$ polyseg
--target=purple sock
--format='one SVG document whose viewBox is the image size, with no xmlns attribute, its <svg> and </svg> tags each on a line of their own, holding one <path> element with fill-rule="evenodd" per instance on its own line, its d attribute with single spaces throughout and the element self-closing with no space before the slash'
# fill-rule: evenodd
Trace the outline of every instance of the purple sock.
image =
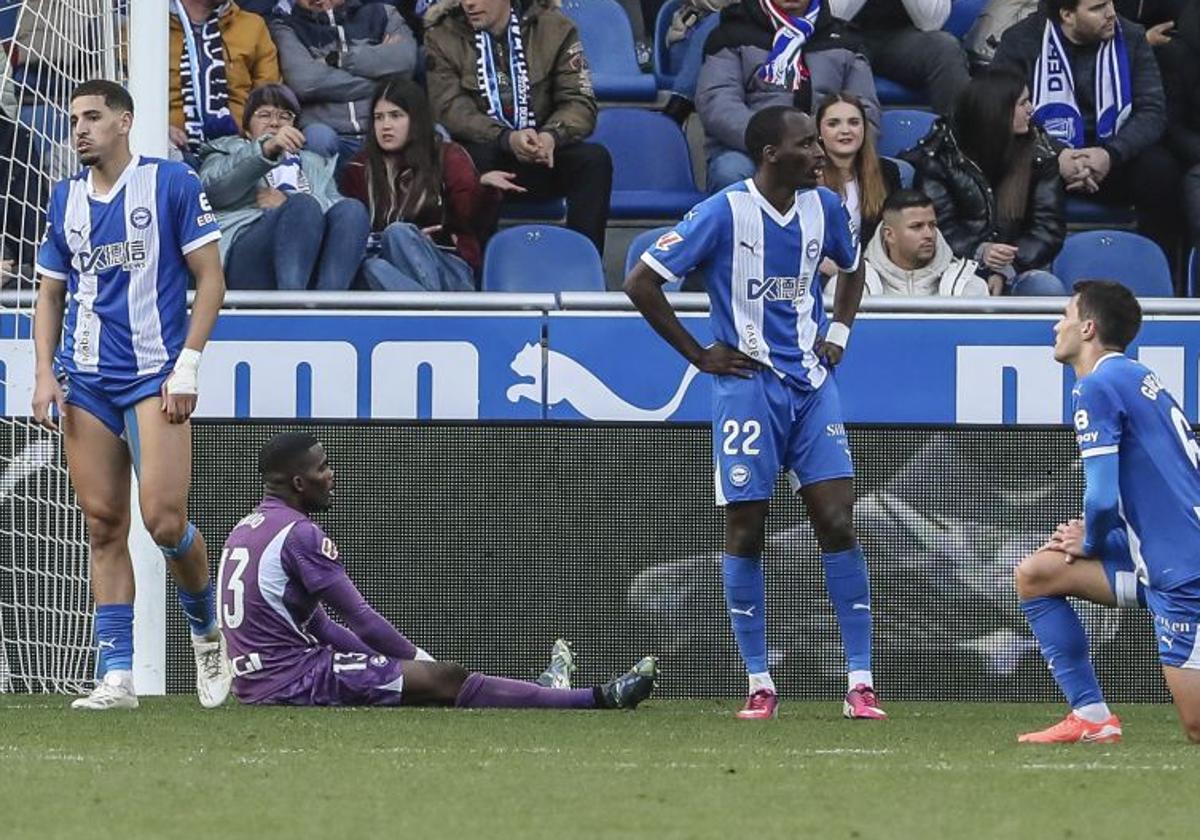
<svg viewBox="0 0 1200 840">
<path fill-rule="evenodd" d="M 508 679 L 476 673 L 470 673 L 463 685 L 456 700 L 456 707 L 473 708 L 491 707 L 496 708 L 546 708 L 591 709 L 597 707 L 595 692 L 592 688 L 563 690 L 544 687 L 533 683 Z"/>
</svg>

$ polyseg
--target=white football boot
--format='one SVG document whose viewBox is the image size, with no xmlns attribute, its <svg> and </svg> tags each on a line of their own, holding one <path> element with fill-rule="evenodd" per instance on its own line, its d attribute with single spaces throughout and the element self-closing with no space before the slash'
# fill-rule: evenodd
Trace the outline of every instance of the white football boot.
<svg viewBox="0 0 1200 840">
<path fill-rule="evenodd" d="M 232 671 L 226 653 L 223 637 L 218 634 L 215 640 L 192 636 L 192 640 L 196 669 L 196 690 L 201 706 L 207 709 L 216 708 L 223 704 L 230 693 L 232 678 Z"/>
<path fill-rule="evenodd" d="M 140 705 L 133 686 L 132 677 L 130 671 L 114 671 L 107 674 L 95 687 L 89 695 L 74 700 L 71 705 L 72 709 L 90 710 L 135 709 Z"/>
</svg>

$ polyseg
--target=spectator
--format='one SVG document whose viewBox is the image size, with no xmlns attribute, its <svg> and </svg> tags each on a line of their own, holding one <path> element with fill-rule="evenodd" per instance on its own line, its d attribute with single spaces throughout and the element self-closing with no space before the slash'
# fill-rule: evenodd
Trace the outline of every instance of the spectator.
<svg viewBox="0 0 1200 840">
<path fill-rule="evenodd" d="M 884 205 L 882 222 L 865 250 L 865 295 L 987 297 L 990 286 L 979 273 L 986 271 L 974 261 L 955 256 L 940 232 L 932 201 L 923 193 L 914 189 L 901 189 L 891 194 Z M 835 299 L 837 280 L 836 274 L 824 287 L 823 296 L 827 302 Z"/>
<path fill-rule="evenodd" d="M 441 0 L 426 15 L 427 83 L 435 119 L 469 152 L 479 171 L 501 170 L 515 173 L 515 180 L 532 198 L 566 197 L 568 226 L 588 237 L 602 254 L 611 193 L 612 163 L 605 147 L 582 141 L 594 131 L 597 109 L 587 61 L 574 24 L 548 0 L 530 0 L 523 14 L 508 0 Z"/>
<path fill-rule="evenodd" d="M 744 146 L 744 133 L 753 113 L 770 106 L 792 106 L 811 114 L 815 103 L 838 91 L 848 91 L 864 103 L 869 121 L 878 128 L 879 112 L 871 69 L 864 57 L 836 45 L 831 17 L 818 0 L 743 0 L 722 10 L 720 23 L 708 38 L 697 90 L 697 109 L 707 135 L 708 187 L 710 194 L 752 176 L 755 168 Z"/>
<path fill-rule="evenodd" d="M 880 220 L 884 203 L 888 195 L 902 187 L 899 168 L 894 161 L 879 156 L 875 147 L 874 132 L 870 130 L 865 106 L 857 97 L 847 92 L 839 92 L 825 97 L 817 111 L 817 123 L 827 160 L 823 174 L 824 185 L 840 195 L 851 217 L 852 228 L 864 242 L 871 239 Z"/>
<path fill-rule="evenodd" d="M 1155 49 L 1170 43 L 1176 22 L 1187 7 L 1195 4 L 1190 0 L 1115 0 L 1116 13 L 1125 18 L 1136 22 L 1145 28 L 1147 41 Z"/>
<path fill-rule="evenodd" d="M 988 70 L 973 80 L 960 96 L 951 121 L 939 120 L 916 148 L 902 155 L 916 168 L 917 185 L 933 200 L 941 232 L 955 255 L 979 260 L 1004 281 L 992 280 L 994 295 L 1005 284 L 1013 295 L 1066 295 L 1067 291 L 1058 279 L 1044 270 L 1059 252 L 1065 237 L 1065 195 L 1054 148 L 1041 128 L 1031 123 L 1031 104 L 1024 78 L 1003 70 Z"/>
<path fill-rule="evenodd" d="M 851 22 L 851 31 L 859 37 L 862 49 L 875 72 L 899 83 L 924 90 L 934 109 L 943 114 L 948 114 L 958 94 L 969 80 L 966 55 L 957 37 L 940 30 L 950 15 L 952 0 L 829 0 L 833 17 Z"/>
<path fill-rule="evenodd" d="M 242 10 L 232 0 L 173 0 L 173 13 L 170 20 L 170 66 L 178 70 L 169 74 L 171 144 L 182 151 L 195 153 L 205 141 L 238 134 L 248 96 L 258 86 L 281 81 L 276 49 L 262 17 Z"/>
<path fill-rule="evenodd" d="M 1015 25 L 1004 35 L 992 66 L 1012 69 L 1029 82 L 1033 100 L 1033 120 L 1050 135 L 1058 155 L 1059 170 L 1069 190 L 1109 205 L 1135 205 L 1140 232 L 1158 242 L 1171 260 L 1175 256 L 1180 232 L 1180 170 L 1173 156 L 1161 142 L 1166 126 L 1166 102 L 1155 58 L 1140 26 L 1116 16 L 1111 0 L 1046 0 L 1046 10 Z"/>
<path fill-rule="evenodd" d="M 698 79 L 704 57 L 704 49 L 708 36 L 720 22 L 719 11 L 738 0 L 681 0 L 681 4 L 675 11 L 665 37 L 665 43 L 671 65 L 675 69 L 674 82 L 662 111 L 682 126 L 694 110 Z"/>
<path fill-rule="evenodd" d="M 320 290 L 347 290 L 353 280 L 364 255 L 369 226 L 366 210 L 359 201 L 343 199 L 334 185 L 334 161 L 304 149 L 304 136 L 295 125 L 301 106 L 293 93 L 281 84 L 255 88 L 246 105 L 242 136 L 216 139 L 202 147 L 201 178 L 222 229 L 221 250 L 229 290 L 274 289 L 297 291 L 313 286 Z"/>
<path fill-rule="evenodd" d="M 970 61 L 977 65 L 986 65 L 991 62 L 1003 35 L 1011 26 L 1033 14 L 1038 10 L 1040 0 L 988 0 L 967 34 L 963 39 Z"/>
<path fill-rule="evenodd" d="M 482 263 L 482 233 L 493 227 L 501 191 L 523 192 L 509 172 L 490 171 L 479 177 L 469 154 L 458 144 L 443 140 L 435 130 L 427 95 L 418 85 L 399 76 L 381 82 L 371 104 L 372 130 L 361 153 L 343 170 L 343 192 L 366 203 L 377 240 L 362 270 L 371 289 L 391 291 L 457 291 L 474 289 Z"/>
<path fill-rule="evenodd" d="M 1183 187 L 1187 222 L 1192 247 L 1200 247 L 1200 3 L 1193 2 L 1180 14 L 1175 33 L 1169 44 L 1159 49 L 1157 53 L 1162 70 L 1168 113 L 1166 143 L 1182 166 L 1187 169 Z"/>
<path fill-rule="evenodd" d="M 370 117 L 370 103 L 377 81 L 393 74 L 411 74 L 417 66 L 418 48 L 414 37 L 398 11 L 389 5 L 350 0 L 295 0 L 291 14 L 273 17 L 269 28 L 279 48 L 284 80 L 296 93 L 305 108 L 302 126 L 310 149 L 326 156 L 339 156 L 342 166 L 361 149 Z"/>
</svg>

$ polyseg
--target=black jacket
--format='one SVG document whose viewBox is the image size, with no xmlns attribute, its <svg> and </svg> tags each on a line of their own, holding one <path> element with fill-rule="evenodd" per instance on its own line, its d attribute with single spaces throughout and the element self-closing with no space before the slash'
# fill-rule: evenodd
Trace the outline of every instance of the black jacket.
<svg viewBox="0 0 1200 840">
<path fill-rule="evenodd" d="M 899 168 L 894 161 L 886 157 L 880 157 L 880 164 L 881 173 L 887 195 L 889 196 L 901 188 L 901 178 Z M 860 241 L 865 249 L 867 243 L 872 239 L 882 218 L 868 219 L 864 217 L 861 221 L 860 236 Z"/>
<path fill-rule="evenodd" d="M 1169 118 L 1166 133 L 1166 143 L 1183 164 L 1188 168 L 1200 164 L 1200 3 L 1192 2 L 1178 19 L 1175 35 L 1171 42 L 1157 51 L 1167 96 Z"/>
<path fill-rule="evenodd" d="M 1058 171 L 1057 156 L 1047 136 L 1034 126 L 1037 135 L 1026 215 L 1021 222 L 1002 222 L 998 217 L 993 185 L 989 184 L 979 167 L 962 153 L 947 123 L 939 119 L 928 135 L 913 149 L 901 154 L 916 170 L 916 185 L 933 200 L 940 230 L 956 256 L 975 259 L 978 247 L 985 242 L 998 242 L 1016 245 L 1019 249 L 1013 264 L 1017 272 L 1043 268 L 1051 262 L 1061 248 L 1065 237 L 1065 190 Z"/>
<path fill-rule="evenodd" d="M 1161 139 L 1167 126 L 1166 102 L 1155 56 L 1146 39 L 1143 26 L 1119 17 L 1129 58 L 1132 89 L 1132 112 L 1123 127 L 1111 138 L 1100 145 L 1109 152 L 1114 168 L 1131 160 Z M 1040 55 L 1046 16 L 1038 13 L 1012 26 L 1004 35 L 993 59 L 992 67 L 1013 70 L 1028 80 L 1033 94 L 1033 69 Z M 1070 59 L 1076 102 L 1084 121 L 1086 145 L 1096 146 L 1094 92 L 1098 45 L 1077 47 L 1064 38 L 1064 45 Z"/>
</svg>

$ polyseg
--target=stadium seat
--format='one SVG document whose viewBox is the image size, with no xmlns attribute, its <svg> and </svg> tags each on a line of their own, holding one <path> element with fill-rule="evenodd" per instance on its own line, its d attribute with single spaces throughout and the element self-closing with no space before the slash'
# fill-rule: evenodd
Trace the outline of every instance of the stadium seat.
<svg viewBox="0 0 1200 840">
<path fill-rule="evenodd" d="M 653 47 L 653 58 L 657 85 L 659 89 L 668 90 L 673 86 L 676 73 L 678 69 L 674 62 L 673 50 L 666 44 L 666 37 L 673 15 L 680 5 L 680 0 L 668 0 L 660 8 L 656 17 Z"/>
<path fill-rule="evenodd" d="M 695 184 L 687 142 L 678 125 L 661 113 L 638 108 L 608 108 L 600 111 L 596 131 L 589 140 L 603 144 L 612 155 L 614 170 L 610 217 L 618 219 L 679 218 L 705 197 Z"/>
<path fill-rule="evenodd" d="M 614 0 L 564 0 L 561 10 L 576 23 L 590 67 L 596 95 L 599 100 L 636 101 L 654 101 L 657 97 L 657 85 L 654 75 L 641 72 L 637 61 L 631 25 L 624 9 Z"/>
<path fill-rule="evenodd" d="M 888 106 L 918 106 L 928 104 L 923 93 L 915 89 L 907 87 L 877 74 L 874 78 L 877 96 L 881 105 Z"/>
<path fill-rule="evenodd" d="M 928 111 L 899 109 L 882 111 L 881 128 L 878 149 L 880 155 L 895 157 L 904 151 L 914 147 L 929 131 L 937 117 L 935 113 Z"/>
<path fill-rule="evenodd" d="M 627 277 L 641 256 L 660 236 L 672 230 L 671 225 L 641 231 L 631 242 L 625 257 L 624 273 Z M 664 292 L 679 291 L 683 280 L 673 280 L 663 284 Z"/>
<path fill-rule="evenodd" d="M 566 209 L 565 200 L 561 198 L 542 199 L 505 198 L 500 209 L 500 217 L 507 220 L 554 221 L 565 221 Z"/>
<path fill-rule="evenodd" d="M 943 30 L 962 40 L 973 25 L 986 4 L 987 0 L 953 0 L 950 14 L 944 25 Z"/>
<path fill-rule="evenodd" d="M 1052 270 L 1069 290 L 1076 281 L 1083 279 L 1107 279 L 1119 281 L 1140 297 L 1169 297 L 1173 295 L 1172 277 L 1167 260 L 1160 247 L 1154 242 L 1137 234 L 1125 231 L 1098 230 L 1078 233 L 1068 237 L 1061 252 L 1053 263 Z"/>
<path fill-rule="evenodd" d="M 482 283 L 482 291 L 520 292 L 605 291 L 605 281 L 600 257 L 590 240 L 571 229 L 541 225 L 523 225 L 500 231 L 489 241 L 485 255 Z"/>
<path fill-rule="evenodd" d="M 1065 212 L 1068 223 L 1088 226 L 1111 225 L 1132 226 L 1135 222 L 1135 216 L 1132 207 L 1110 206 L 1068 195 Z"/>
<path fill-rule="evenodd" d="M 887 157 L 897 166 L 899 170 L 901 186 L 904 188 L 911 188 L 915 180 L 915 169 L 912 164 L 899 158 Z"/>
</svg>

